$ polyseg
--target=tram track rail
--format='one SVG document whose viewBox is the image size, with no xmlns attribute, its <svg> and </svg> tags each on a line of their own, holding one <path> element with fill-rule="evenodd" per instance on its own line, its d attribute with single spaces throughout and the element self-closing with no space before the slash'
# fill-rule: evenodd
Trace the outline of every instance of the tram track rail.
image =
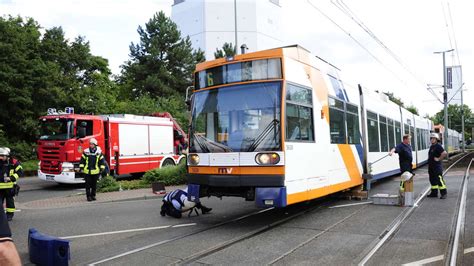
<svg viewBox="0 0 474 266">
<path fill-rule="evenodd" d="M 370 245 L 362 254 L 358 259 L 357 265 L 362 266 L 367 264 L 383 246 L 389 242 L 395 234 L 400 229 L 403 224 L 416 210 L 419 205 L 431 190 L 431 186 L 427 186 L 415 201 L 414 206 L 406 209 L 380 234 L 379 238 Z M 444 177 L 452 168 L 456 166 L 465 159 L 465 158 L 474 154 L 473 151 L 464 155 L 453 163 L 442 173 Z M 471 158 L 469 165 L 470 168 L 473 159 Z M 467 174 L 469 174 L 469 167 L 466 171 Z M 452 223 L 457 225 L 457 217 L 455 222 Z M 447 247 L 446 253 L 451 249 Z M 450 251 L 456 253 L 457 255 L 457 251 Z M 466 174 L 463 178 L 466 179 Z M 463 182 L 462 188 L 464 185 L 464 179 Z M 453 235 L 453 242 L 455 237 Z M 459 240 L 459 235 L 457 239 Z M 467 182 L 465 185 L 467 186 Z M 459 198 L 458 203 L 459 205 Z"/>
<path fill-rule="evenodd" d="M 448 240 L 447 248 L 444 256 L 445 260 L 445 265 L 453 266 L 457 265 L 458 261 L 462 263 L 462 258 L 464 254 L 464 249 L 459 250 L 461 249 L 458 247 L 462 246 L 461 240 L 463 231 L 464 231 L 466 211 L 467 201 L 468 185 L 470 178 L 470 169 L 474 160 L 472 158 L 468 165 L 464 175 L 461 187 L 461 192 L 459 195 L 457 202 L 455 215 L 453 218 L 452 226 Z"/>
</svg>

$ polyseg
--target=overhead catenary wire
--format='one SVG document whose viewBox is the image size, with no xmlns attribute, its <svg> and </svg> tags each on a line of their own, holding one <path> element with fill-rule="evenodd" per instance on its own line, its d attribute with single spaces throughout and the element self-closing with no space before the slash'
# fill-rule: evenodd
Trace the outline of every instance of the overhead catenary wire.
<svg viewBox="0 0 474 266">
<path fill-rule="evenodd" d="M 422 81 L 403 61 L 395 52 L 391 49 L 379 38 L 377 36 L 350 8 L 347 4 L 345 4 L 343 0 L 334 0 L 336 1 L 331 0 L 331 3 L 339 9 L 339 10 L 353 21 L 363 30 L 378 44 L 409 74 L 418 82 L 424 86 L 425 86 L 425 82 Z"/>
<path fill-rule="evenodd" d="M 407 85 L 406 81 L 401 78 L 392 70 L 385 64 L 366 47 L 349 32 L 340 25 L 333 19 L 316 6 L 309 0 L 307 0 L 308 4 L 322 15 L 342 31 L 346 34 L 364 50 L 375 60 L 388 71 L 398 80 L 408 88 L 408 83 Z"/>
</svg>

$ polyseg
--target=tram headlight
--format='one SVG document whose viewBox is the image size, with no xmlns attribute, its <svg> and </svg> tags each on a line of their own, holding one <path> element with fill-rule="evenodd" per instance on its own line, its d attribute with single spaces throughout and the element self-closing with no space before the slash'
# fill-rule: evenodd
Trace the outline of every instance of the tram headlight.
<svg viewBox="0 0 474 266">
<path fill-rule="evenodd" d="M 276 153 L 260 153 L 256 155 L 255 160 L 257 164 L 262 165 L 273 165 L 278 164 L 280 160 L 280 156 Z"/>
<path fill-rule="evenodd" d="M 199 155 L 197 154 L 191 154 L 188 156 L 188 160 L 190 164 L 191 165 L 198 165 L 200 161 Z"/>
</svg>

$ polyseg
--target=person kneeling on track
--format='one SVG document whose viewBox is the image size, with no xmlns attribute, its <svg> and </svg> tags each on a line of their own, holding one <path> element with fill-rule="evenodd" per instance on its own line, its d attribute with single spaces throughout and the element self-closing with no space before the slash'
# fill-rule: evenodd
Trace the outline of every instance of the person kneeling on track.
<svg viewBox="0 0 474 266">
<path fill-rule="evenodd" d="M 189 211 L 189 216 L 195 208 L 200 209 L 203 214 L 209 213 L 212 209 L 207 207 L 203 205 L 199 202 L 193 202 L 188 200 L 188 194 L 186 190 L 177 189 L 170 192 L 164 196 L 163 200 L 163 204 L 161 207 L 160 215 L 163 216 L 167 215 L 176 218 L 181 218 L 183 212 Z"/>
</svg>

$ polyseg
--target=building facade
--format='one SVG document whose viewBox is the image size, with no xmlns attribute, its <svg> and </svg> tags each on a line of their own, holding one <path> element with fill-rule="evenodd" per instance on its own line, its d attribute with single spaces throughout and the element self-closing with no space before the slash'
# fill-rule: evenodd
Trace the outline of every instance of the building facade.
<svg viewBox="0 0 474 266">
<path fill-rule="evenodd" d="M 280 37 L 282 33 L 281 28 L 282 8 L 278 0 L 174 0 L 171 18 L 178 26 L 183 36 L 189 36 L 195 49 L 199 48 L 205 52 L 207 61 L 214 59 L 214 53 L 218 47 L 220 50 L 225 42 L 235 44 L 235 30 L 237 27 L 237 49 L 240 54 L 240 46 L 244 44 L 248 47 L 248 52 L 272 48 L 281 46 L 284 43 Z"/>
</svg>

